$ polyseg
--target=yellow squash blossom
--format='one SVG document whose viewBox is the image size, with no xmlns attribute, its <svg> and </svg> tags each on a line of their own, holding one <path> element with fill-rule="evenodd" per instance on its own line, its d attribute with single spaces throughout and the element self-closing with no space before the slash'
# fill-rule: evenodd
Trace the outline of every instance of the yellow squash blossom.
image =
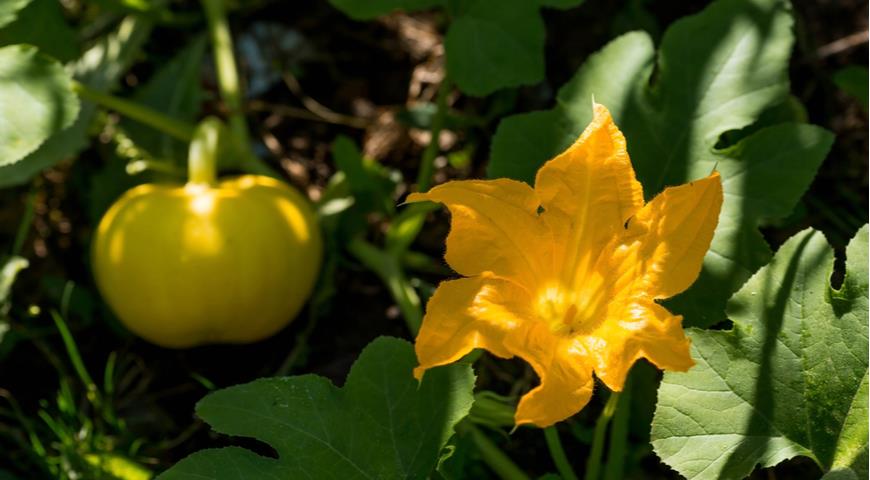
<svg viewBox="0 0 870 480">
<path fill-rule="evenodd" d="M 610 390 L 621 391 L 630 368 L 637 359 L 644 357 L 661 369 L 685 371 L 693 365 L 681 320 L 656 302 L 686 290 L 697 277 L 718 221 L 723 195 L 719 174 L 665 190 L 645 205 L 641 184 L 635 178 L 624 139 L 605 107 L 595 103 L 593 121 L 571 147 L 539 168 L 534 187 L 510 179 L 452 181 L 408 198 L 409 202 L 428 200 L 445 204 L 452 213 L 452 228 L 447 239 L 446 262 L 465 278 L 442 282 L 430 300 L 416 343 L 418 379 L 426 369 L 454 362 L 478 347 L 504 358 L 519 356 L 532 365 L 541 383 L 521 399 L 514 418 L 517 424 L 531 423 L 543 427 L 567 418 L 587 405 L 593 390 L 593 372 Z"/>
</svg>

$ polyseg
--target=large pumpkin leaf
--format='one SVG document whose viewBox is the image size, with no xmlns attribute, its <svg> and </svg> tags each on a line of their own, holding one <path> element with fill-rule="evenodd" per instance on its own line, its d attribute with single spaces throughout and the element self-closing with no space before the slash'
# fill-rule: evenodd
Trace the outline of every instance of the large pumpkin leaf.
<svg viewBox="0 0 870 480">
<path fill-rule="evenodd" d="M 839 291 L 832 288 L 829 282 L 833 266 L 833 253 L 821 233 L 809 230 L 799 233 L 784 244 L 770 263 L 753 276 L 728 303 L 728 314 L 734 325 L 730 331 L 690 330 L 692 354 L 698 364 L 687 373 L 666 373 L 659 391 L 658 404 L 652 428 L 653 447 L 662 460 L 689 479 L 740 478 L 747 476 L 757 464 L 766 467 L 798 455 L 810 457 L 833 478 L 867 478 L 868 284 L 868 230 L 865 225 L 847 247 L 847 275 Z"/>
<path fill-rule="evenodd" d="M 314 375 L 264 379 L 218 391 L 207 396 L 197 406 L 197 414 L 219 432 L 230 435 L 253 437 L 272 446 L 277 452 L 278 458 L 266 458 L 245 449 L 234 447 L 202 451 L 190 456 L 159 477 L 161 480 L 196 479 L 308 478 L 345 480 L 362 479 L 409 479 L 426 478 L 436 465 L 439 452 L 453 432 L 454 425 L 467 414 L 473 401 L 472 393 L 474 378 L 469 365 L 456 364 L 427 372 L 420 384 L 411 376 L 416 359 L 412 346 L 403 340 L 381 337 L 366 347 L 353 367 L 343 388 L 336 388 L 327 379 Z"/>
<path fill-rule="evenodd" d="M 3 120 L 0 124 L 0 166 L 16 163 L 32 152 L 50 136 L 67 127 L 74 121 L 79 110 L 78 98 L 72 90 L 71 79 L 57 61 L 39 53 L 35 47 L 28 45 L 14 45 L 0 48 L 0 116 Z"/>
<path fill-rule="evenodd" d="M 369 19 L 398 10 L 419 10 L 440 6 L 449 10 L 452 21 L 445 38 L 445 47 L 448 73 L 462 91 L 471 95 L 487 95 L 502 88 L 533 84 L 543 80 L 545 71 L 544 56 L 545 28 L 539 12 L 540 7 L 569 8 L 580 4 L 583 0 L 542 0 L 538 2 L 526 0 L 330 0 L 333 5 L 355 19 Z"/>
<path fill-rule="evenodd" d="M 107 91 L 115 87 L 118 79 L 129 67 L 147 39 L 152 26 L 152 20 L 142 16 L 132 16 L 123 20 L 115 31 L 100 39 L 86 51 L 79 60 L 70 66 L 76 79 L 94 90 Z M 50 137 L 34 151 L 16 163 L 0 167 L 0 187 L 8 187 L 25 183 L 41 171 L 77 154 L 88 145 L 88 130 L 96 112 L 96 105 L 90 102 L 83 102 L 78 116 L 70 126 Z"/>
<path fill-rule="evenodd" d="M 716 167 L 722 174 L 725 193 L 723 212 L 701 277 L 690 290 L 668 304 L 673 311 L 684 314 L 688 325 L 708 326 L 724 319 L 724 305 L 730 295 L 770 258 L 770 250 L 756 228 L 762 219 L 786 216 L 808 186 L 832 143 L 832 135 L 819 128 L 789 123 L 752 133 L 730 149 L 715 147 L 724 133 L 741 129 L 756 122 L 763 112 L 788 100 L 787 66 L 793 40 L 790 7 L 785 0 L 718 0 L 699 14 L 677 21 L 665 33 L 658 56 L 648 35 L 639 31 L 621 36 L 590 57 L 571 81 L 560 89 L 555 109 L 508 117 L 499 126 L 492 143 L 489 177 L 512 177 L 532 183 L 537 168 L 572 143 L 591 119 L 591 99 L 608 106 L 627 139 L 629 152 L 648 199 L 667 186 L 685 183 L 709 174 Z"/>
</svg>

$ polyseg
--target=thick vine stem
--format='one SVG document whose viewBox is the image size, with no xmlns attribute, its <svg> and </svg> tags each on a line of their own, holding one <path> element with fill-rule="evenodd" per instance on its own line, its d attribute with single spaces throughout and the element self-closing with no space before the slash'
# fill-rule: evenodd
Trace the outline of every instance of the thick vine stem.
<svg viewBox="0 0 870 480">
<path fill-rule="evenodd" d="M 212 43 L 217 76 L 221 97 L 229 111 L 228 120 L 230 129 L 238 144 L 247 148 L 250 142 L 247 126 L 242 109 L 242 95 L 231 35 L 224 6 L 224 0 L 201 0 L 207 18 L 209 35 Z"/>
<path fill-rule="evenodd" d="M 621 480 L 624 476 L 624 472 L 628 432 L 631 409 L 630 401 L 631 389 L 631 381 L 626 383 L 618 401 L 612 423 L 609 441 L 607 462 L 604 468 L 604 480 Z"/>
<path fill-rule="evenodd" d="M 214 117 L 208 117 L 201 122 L 195 131 L 189 148 L 188 163 L 188 184 L 208 186 L 214 185 L 217 180 L 217 163 L 221 134 L 224 127 L 221 121 Z"/>
<path fill-rule="evenodd" d="M 526 474 L 501 450 L 481 431 L 470 422 L 466 420 L 459 423 L 456 428 L 459 433 L 466 434 L 470 436 L 477 449 L 480 454 L 483 461 L 503 480 L 530 480 L 530 477 Z"/>
<path fill-rule="evenodd" d="M 135 120 L 184 142 L 190 141 L 193 135 L 194 129 L 193 125 L 187 123 L 168 116 L 143 105 L 124 99 L 94 90 L 79 82 L 73 81 L 72 88 L 82 99 L 93 102 L 104 107 L 115 111 L 131 119 Z"/>
<path fill-rule="evenodd" d="M 598 480 L 601 473 L 601 463 L 607 429 L 608 425 L 616 410 L 620 396 L 619 392 L 611 392 L 610 396 L 605 406 L 596 423 L 593 438 L 593 442 L 586 469 L 585 480 Z"/>
<path fill-rule="evenodd" d="M 449 76 L 445 75 L 438 89 L 436 104 L 436 111 L 432 120 L 430 131 L 430 141 L 423 153 L 421 158 L 421 162 L 417 178 L 417 191 L 422 192 L 428 190 L 431 184 L 434 167 L 434 162 L 440 150 L 440 134 L 444 126 L 448 109 L 447 102 L 447 98 L 452 88 L 453 84 Z"/>
<path fill-rule="evenodd" d="M 558 431 L 554 425 L 543 429 L 547 446 L 551 456 L 558 471 L 563 480 L 578 480 L 578 477 L 571 466 L 561 442 Z"/>
<path fill-rule="evenodd" d="M 381 250 L 360 238 L 355 238 L 348 243 L 347 248 L 362 264 L 377 274 L 386 285 L 401 312 L 412 335 L 416 337 L 422 322 L 422 311 L 420 299 L 413 287 L 406 278 L 401 266 L 401 258 L 394 254 Z"/>
</svg>

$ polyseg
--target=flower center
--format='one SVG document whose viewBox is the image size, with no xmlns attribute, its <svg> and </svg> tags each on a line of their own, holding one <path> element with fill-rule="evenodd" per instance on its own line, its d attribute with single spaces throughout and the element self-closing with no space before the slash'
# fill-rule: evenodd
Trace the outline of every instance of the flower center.
<svg viewBox="0 0 870 480">
<path fill-rule="evenodd" d="M 583 321 L 578 314 L 578 309 L 576 303 L 576 293 L 559 285 L 551 285 L 542 289 L 537 298 L 535 305 L 535 310 L 540 320 L 544 321 L 554 333 L 561 335 L 568 335 L 573 333 L 574 327 Z"/>
<path fill-rule="evenodd" d="M 582 282 L 577 282 L 574 288 L 566 287 L 564 282 L 552 282 L 540 290 L 535 301 L 535 312 L 540 320 L 546 323 L 555 334 L 559 335 L 572 336 L 585 327 L 591 327 L 594 321 L 602 319 L 605 314 L 608 291 L 599 276 L 589 276 Z"/>
</svg>

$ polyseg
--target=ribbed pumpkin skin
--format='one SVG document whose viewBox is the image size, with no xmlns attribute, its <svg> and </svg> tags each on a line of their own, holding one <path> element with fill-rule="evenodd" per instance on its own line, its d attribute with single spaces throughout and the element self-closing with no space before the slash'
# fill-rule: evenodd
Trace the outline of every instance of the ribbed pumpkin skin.
<svg viewBox="0 0 870 480">
<path fill-rule="evenodd" d="M 289 186 L 268 177 L 248 175 L 221 181 L 215 186 L 190 184 L 183 186 L 142 185 L 127 192 L 111 207 L 101 221 L 93 239 L 92 266 L 98 287 L 106 301 L 127 328 L 148 341 L 168 348 L 184 348 L 211 343 L 250 343 L 266 338 L 286 326 L 301 310 L 316 281 L 322 257 L 322 240 L 313 214 L 306 200 Z"/>
</svg>

